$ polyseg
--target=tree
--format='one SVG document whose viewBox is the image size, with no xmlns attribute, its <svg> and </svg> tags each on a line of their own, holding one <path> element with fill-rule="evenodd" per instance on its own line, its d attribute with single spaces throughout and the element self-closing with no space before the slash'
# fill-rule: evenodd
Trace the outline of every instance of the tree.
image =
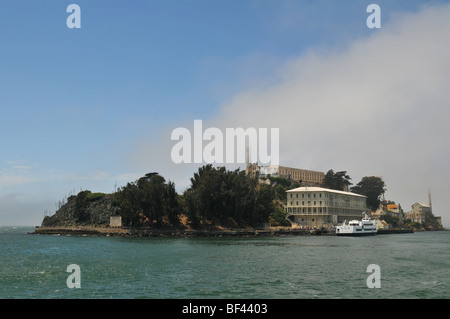
<svg viewBox="0 0 450 319">
<path fill-rule="evenodd" d="M 370 209 L 375 210 L 379 208 L 380 202 L 380 196 L 386 191 L 386 187 L 384 182 L 381 177 L 371 176 L 369 177 L 363 177 L 358 184 L 351 188 L 351 191 L 355 193 L 367 196 L 367 204 Z"/>
<path fill-rule="evenodd" d="M 346 171 L 340 171 L 335 173 L 331 168 L 325 175 L 324 178 L 322 185 L 323 187 L 338 190 L 344 190 L 348 188 L 348 186 L 352 185 L 350 176 L 348 175 Z"/>
<path fill-rule="evenodd" d="M 114 203 L 119 209 L 119 213 L 125 219 L 124 223 L 130 224 L 134 226 L 140 226 L 146 224 L 153 225 L 156 221 L 156 226 L 160 227 L 165 216 L 172 225 L 177 224 L 179 211 L 178 195 L 175 190 L 175 186 L 173 182 L 166 183 L 165 179 L 156 172 L 152 172 L 145 175 L 133 183 L 129 183 L 114 194 Z"/>
<path fill-rule="evenodd" d="M 138 188 L 135 182 L 129 183 L 127 185 L 119 189 L 114 195 L 114 205 L 118 208 L 118 212 L 121 217 L 122 215 L 124 225 L 137 226 L 140 224 L 140 218 L 139 216 L 142 211 L 139 199 L 138 200 L 139 194 Z"/>
<path fill-rule="evenodd" d="M 270 215 L 269 217 L 269 221 L 272 226 L 289 226 L 292 224 L 286 220 L 286 214 L 284 210 L 281 206 L 277 206 L 274 210 Z"/>
<path fill-rule="evenodd" d="M 148 218 L 151 224 L 155 220 L 158 225 L 160 225 L 164 214 L 164 202 L 166 195 L 166 186 L 165 179 L 157 173 L 153 172 L 154 173 L 149 173 L 142 177 L 137 181 L 138 190 L 138 194 L 143 215 Z"/>
<path fill-rule="evenodd" d="M 275 192 L 271 186 L 263 184 L 259 184 L 257 180 L 246 175 L 245 171 L 238 169 L 234 171 L 228 171 L 223 167 L 216 168 L 209 164 L 198 169 L 198 171 L 191 179 L 191 187 L 184 192 L 183 197 L 186 213 L 192 224 L 196 227 L 203 221 L 223 223 L 231 219 L 243 226 L 255 226 L 267 222 L 269 215 L 274 210 L 273 201 L 275 198 Z"/>
<path fill-rule="evenodd" d="M 399 217 L 386 214 L 383 216 L 383 220 L 387 223 L 391 225 L 393 227 L 398 227 L 399 225 Z"/>
<path fill-rule="evenodd" d="M 75 205 L 74 212 L 77 222 L 83 222 L 87 219 L 88 215 L 87 208 L 88 210 L 89 203 L 88 196 L 91 192 L 88 190 L 84 191 L 82 191 L 77 194 L 75 201 Z"/>
<path fill-rule="evenodd" d="M 432 213 L 433 212 L 425 212 L 425 219 L 422 223 L 423 227 L 427 229 L 440 229 L 441 227 L 441 226 Z"/>
<path fill-rule="evenodd" d="M 301 182 L 300 181 L 296 181 L 283 177 L 279 177 L 269 176 L 268 178 L 271 184 L 274 189 L 276 194 L 276 198 L 281 201 L 286 201 L 287 197 L 286 192 L 287 190 L 296 188 L 301 186 Z"/>
<path fill-rule="evenodd" d="M 167 185 L 167 194 L 165 200 L 165 213 L 168 217 L 169 222 L 173 225 L 179 222 L 178 216 L 180 211 L 180 207 L 178 197 L 178 195 L 175 189 L 175 185 L 174 183 L 169 181 Z"/>
</svg>

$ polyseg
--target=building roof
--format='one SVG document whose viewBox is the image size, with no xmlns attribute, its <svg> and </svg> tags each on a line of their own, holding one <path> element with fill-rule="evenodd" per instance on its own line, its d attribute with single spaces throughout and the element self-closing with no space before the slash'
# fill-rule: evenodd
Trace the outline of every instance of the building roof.
<svg viewBox="0 0 450 319">
<path fill-rule="evenodd" d="M 361 197 L 366 197 L 366 196 L 350 192 L 336 190 L 332 189 L 317 187 L 300 187 L 293 189 L 285 191 L 288 193 L 293 192 L 325 192 L 339 194 L 354 196 Z"/>
<path fill-rule="evenodd" d="M 430 208 L 431 206 L 430 205 L 418 202 L 414 203 L 412 206 L 416 205 L 417 204 L 418 204 L 423 207 L 427 207 Z"/>
<path fill-rule="evenodd" d="M 399 209 L 399 208 L 398 204 L 387 204 L 387 208 L 388 210 L 392 210 Z"/>
</svg>

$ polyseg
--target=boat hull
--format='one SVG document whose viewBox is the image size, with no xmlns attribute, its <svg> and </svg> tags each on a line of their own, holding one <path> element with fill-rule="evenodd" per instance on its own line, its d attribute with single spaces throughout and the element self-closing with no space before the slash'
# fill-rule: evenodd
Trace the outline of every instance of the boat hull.
<svg viewBox="0 0 450 319">
<path fill-rule="evenodd" d="M 357 232 L 359 233 L 353 232 L 349 233 L 345 232 L 336 232 L 336 235 L 339 236 L 351 236 L 356 237 L 369 236 L 373 236 L 377 234 L 377 232 Z"/>
</svg>

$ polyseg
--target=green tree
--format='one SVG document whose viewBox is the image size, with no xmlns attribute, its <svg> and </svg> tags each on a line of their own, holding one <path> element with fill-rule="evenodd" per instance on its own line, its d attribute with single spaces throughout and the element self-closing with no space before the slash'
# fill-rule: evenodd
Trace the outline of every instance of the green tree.
<svg viewBox="0 0 450 319">
<path fill-rule="evenodd" d="M 348 175 L 346 171 L 340 171 L 335 173 L 331 168 L 325 175 L 323 181 L 322 186 L 326 188 L 338 190 L 345 190 L 348 186 L 352 185 L 350 176 Z"/>
<path fill-rule="evenodd" d="M 163 219 L 164 213 L 164 199 L 166 195 L 166 188 L 165 179 L 157 173 L 153 172 L 154 173 L 149 173 L 137 180 L 138 194 L 139 199 L 142 210 L 143 215 L 149 219 L 150 223 L 156 222 L 159 227 Z"/>
<path fill-rule="evenodd" d="M 358 184 L 351 188 L 351 191 L 355 193 L 367 196 L 367 204 L 370 209 L 375 210 L 379 207 L 380 203 L 380 196 L 386 192 L 386 186 L 384 182 L 381 177 L 371 176 L 369 177 L 363 177 Z"/>
<path fill-rule="evenodd" d="M 183 193 L 183 199 L 185 206 L 185 210 L 189 219 L 194 226 L 198 226 L 201 222 L 210 221 L 220 223 L 232 219 L 242 226 L 255 226 L 267 222 L 269 215 L 273 210 L 273 201 L 275 197 L 275 193 L 271 186 L 263 184 L 259 184 L 258 180 L 246 175 L 245 171 L 238 170 L 232 171 L 228 171 L 223 167 L 216 168 L 209 164 L 198 169 L 198 170 L 191 179 L 191 186 Z"/>
<path fill-rule="evenodd" d="M 286 220 L 286 214 L 284 210 L 281 206 L 277 206 L 270 215 L 269 218 L 269 223 L 273 226 L 289 226 L 292 224 Z"/>
<path fill-rule="evenodd" d="M 433 212 L 425 212 L 425 219 L 422 223 L 423 227 L 429 229 L 440 229 L 441 227 L 441 226 L 432 213 Z"/>
<path fill-rule="evenodd" d="M 88 217 L 88 211 L 89 201 L 88 196 L 91 192 L 88 190 L 84 191 L 82 191 L 78 193 L 75 199 L 75 203 L 74 212 L 77 222 L 85 222 Z"/>
<path fill-rule="evenodd" d="M 176 192 L 174 183 L 170 182 L 166 183 L 165 179 L 156 172 L 152 172 L 145 175 L 133 183 L 129 183 L 114 194 L 114 203 L 119 209 L 119 214 L 125 219 L 124 223 L 135 226 L 143 225 L 145 220 L 151 225 L 162 226 L 163 220 L 166 217 L 171 224 L 177 224 L 180 207 L 179 208 L 178 195 Z"/>
<path fill-rule="evenodd" d="M 142 209 L 140 205 L 139 194 L 138 188 L 135 182 L 131 183 L 130 182 L 125 186 L 123 187 L 116 192 L 113 197 L 114 205 L 118 207 L 118 215 L 122 216 L 124 225 L 134 226 L 138 226 L 140 223 L 140 213 L 142 213 Z"/>
<path fill-rule="evenodd" d="M 169 222 L 173 225 L 177 224 L 179 221 L 180 206 L 177 191 L 176 193 L 175 185 L 174 183 L 169 181 L 167 185 L 166 191 L 167 193 L 165 197 L 165 202 L 164 206 L 165 210 L 165 215 L 167 215 Z"/>
<path fill-rule="evenodd" d="M 399 218 L 396 216 L 388 215 L 390 214 L 384 214 L 382 218 L 385 222 L 389 224 L 393 227 L 398 227 L 399 225 Z"/>
</svg>

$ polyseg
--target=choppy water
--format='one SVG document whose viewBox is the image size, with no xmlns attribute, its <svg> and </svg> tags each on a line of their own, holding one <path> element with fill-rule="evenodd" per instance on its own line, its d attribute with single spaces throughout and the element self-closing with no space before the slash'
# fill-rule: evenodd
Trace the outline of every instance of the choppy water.
<svg viewBox="0 0 450 319">
<path fill-rule="evenodd" d="M 15 227 L 0 227 L 0 298 L 160 298 L 258 298 L 283 299 L 300 298 L 450 298 L 450 232 L 420 232 L 412 234 L 382 235 L 360 238 L 317 236 L 250 238 L 130 238 L 27 235 L 33 228 Z M 69 264 L 79 264 L 81 277 L 81 288 L 68 288 L 66 281 L 70 273 L 66 271 Z M 366 282 L 369 275 L 366 268 L 371 264 L 379 264 L 381 288 L 368 288 Z"/>
</svg>

